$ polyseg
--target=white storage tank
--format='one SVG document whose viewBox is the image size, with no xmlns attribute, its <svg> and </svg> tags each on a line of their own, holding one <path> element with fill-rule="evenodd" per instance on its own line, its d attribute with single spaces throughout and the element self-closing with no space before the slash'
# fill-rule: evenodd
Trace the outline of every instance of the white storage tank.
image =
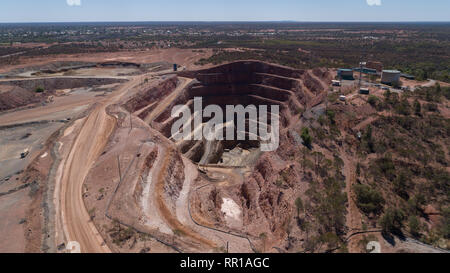
<svg viewBox="0 0 450 273">
<path fill-rule="evenodd" d="M 400 79 L 401 73 L 400 71 L 396 70 L 383 70 L 382 72 L 381 83 L 385 84 L 389 84 L 398 83 Z"/>
</svg>

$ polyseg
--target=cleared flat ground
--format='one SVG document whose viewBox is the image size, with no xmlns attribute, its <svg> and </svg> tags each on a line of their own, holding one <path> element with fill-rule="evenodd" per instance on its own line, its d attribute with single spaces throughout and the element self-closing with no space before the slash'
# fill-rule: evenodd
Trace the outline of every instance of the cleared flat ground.
<svg viewBox="0 0 450 273">
<path fill-rule="evenodd" d="M 88 107 L 90 103 L 93 103 L 96 99 L 95 97 L 100 93 L 92 92 L 85 92 L 83 93 L 74 94 L 67 96 L 59 97 L 55 97 L 55 101 L 53 103 L 30 109 L 26 109 L 19 111 L 11 111 L 6 113 L 0 114 L 0 126 L 22 123 L 44 120 L 57 120 L 71 118 Z"/>
<path fill-rule="evenodd" d="M 43 148 L 46 141 L 52 133 L 62 127 L 65 123 L 57 122 L 50 122 L 46 123 L 32 124 L 5 129 L 0 129 L 0 145 L 2 148 L 0 151 L 0 179 L 14 174 L 26 168 L 31 161 L 34 155 L 38 153 Z M 30 154 L 26 159 L 21 159 L 19 154 L 26 149 L 29 149 Z"/>
<path fill-rule="evenodd" d="M 20 253 L 25 251 L 25 240 L 23 223 L 21 223 L 21 219 L 25 218 L 27 208 L 31 203 L 31 199 L 28 195 L 29 190 L 25 189 L 11 194 L 0 197 L 0 243 L 0 253 Z"/>
<path fill-rule="evenodd" d="M 108 53 L 71 54 L 57 55 L 39 57 L 25 58 L 21 58 L 18 64 L 11 66 L 0 67 L 0 74 L 10 70 L 30 66 L 46 64 L 50 62 L 61 61 L 99 62 L 115 61 L 144 63 L 152 63 L 164 61 L 171 63 L 176 63 L 184 66 L 190 69 L 195 69 L 200 67 L 194 64 L 201 58 L 207 58 L 212 55 L 212 49 L 204 49 L 204 52 L 194 52 L 190 49 L 180 49 L 173 48 L 169 49 L 154 49 L 142 51 L 128 51 Z"/>
<path fill-rule="evenodd" d="M 0 143 L 2 147 L 0 154 L 0 192 L 5 193 L 21 185 L 14 175 L 10 180 L 4 178 L 26 169 L 33 159 L 41 155 L 44 144 L 51 134 L 91 109 L 80 128 L 75 133 L 67 132 L 69 134 L 76 134 L 75 141 L 71 146 L 67 158 L 62 158 L 63 165 L 61 182 L 62 187 L 59 193 L 59 199 L 61 211 L 56 213 L 62 218 L 64 237 L 69 241 L 80 241 L 83 252 L 109 252 L 109 248 L 104 243 L 91 221 L 82 199 L 84 177 L 102 150 L 114 125 L 114 118 L 106 114 L 105 108 L 116 101 L 132 87 L 143 82 L 144 77 L 135 74 L 143 73 L 134 68 L 94 68 L 80 69 L 52 74 L 42 74 L 28 75 L 29 79 L 58 77 L 65 78 L 70 81 L 71 77 L 83 77 L 129 79 L 131 81 L 118 85 L 109 85 L 92 88 L 82 88 L 62 90 L 63 94 L 54 96 L 54 102 L 25 107 L 0 113 Z M 189 67 L 209 53 L 198 53 L 191 50 L 170 49 L 166 50 L 157 50 L 92 54 L 59 55 L 28 58 L 21 58 L 17 65 L 0 67 L 0 74 L 20 68 L 34 67 L 60 61 L 95 62 L 106 62 L 111 61 L 145 63 L 151 63 L 165 61 Z M 19 224 L 26 214 L 32 200 L 28 195 L 29 187 L 0 197 L 0 252 L 25 252 L 26 236 L 23 223 Z M 30 149 L 30 155 L 24 159 L 20 159 L 20 153 L 26 149 Z M 50 151 L 44 155 L 49 157 Z"/>
</svg>

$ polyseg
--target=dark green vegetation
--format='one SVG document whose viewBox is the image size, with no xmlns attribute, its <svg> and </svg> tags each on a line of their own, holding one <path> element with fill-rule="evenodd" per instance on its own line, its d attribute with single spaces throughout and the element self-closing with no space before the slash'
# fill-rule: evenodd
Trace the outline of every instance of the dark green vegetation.
<svg viewBox="0 0 450 273">
<path fill-rule="evenodd" d="M 357 204 L 361 211 L 373 219 L 378 219 L 378 223 L 386 234 L 399 234 L 406 233 L 427 243 L 435 243 L 441 238 L 448 238 L 449 234 L 450 174 L 448 170 L 448 161 L 450 142 L 450 119 L 442 114 L 440 109 L 448 102 L 448 94 L 450 88 L 443 88 L 438 85 L 434 87 L 422 88 L 412 92 L 406 92 L 401 95 L 387 92 L 383 99 L 369 98 L 369 103 L 378 110 L 391 112 L 393 115 L 380 115 L 378 119 L 366 128 L 358 148 L 361 158 L 371 154 L 373 159 L 367 160 L 361 165 L 362 175 L 361 179 L 362 185 L 357 185 L 354 190 L 357 195 Z M 441 222 L 431 227 L 425 224 L 429 217 L 425 208 L 431 205 L 442 214 Z"/>
<path fill-rule="evenodd" d="M 365 97 L 368 103 L 362 106 L 354 105 L 350 101 L 345 104 L 336 100 L 334 94 L 328 96 L 327 108 L 322 115 L 315 120 L 308 120 L 311 125 L 308 130 L 299 128 L 311 140 L 310 149 L 303 147 L 298 157 L 305 175 L 302 179 L 308 181 L 309 187 L 303 200 L 307 216 L 300 215 L 301 226 L 306 232 L 319 231 L 313 235 L 309 236 L 304 245 L 306 251 L 328 250 L 345 251 L 346 243 L 345 238 L 351 233 L 346 225 L 341 229 L 342 220 L 351 212 L 346 208 L 347 200 L 345 183 L 351 181 L 354 170 L 356 180 L 352 188 L 354 195 L 353 199 L 361 214 L 361 231 L 383 230 L 383 235 L 387 238 L 394 236 L 415 238 L 428 244 L 444 247 L 442 239 L 449 239 L 450 223 L 450 175 L 449 170 L 450 124 L 449 113 L 447 108 L 450 88 L 437 85 L 417 89 L 413 92 L 387 92 L 382 95 Z M 355 129 L 355 125 L 369 121 L 361 128 Z M 366 243 L 360 250 L 365 251 Z"/>
<path fill-rule="evenodd" d="M 296 215 L 298 224 L 302 232 L 306 234 L 306 239 L 301 248 L 307 252 L 330 251 L 347 251 L 345 239 L 347 231 L 346 224 L 346 218 L 348 199 L 345 189 L 345 177 L 342 172 L 343 172 L 344 163 L 338 154 L 325 154 L 318 151 L 311 138 L 310 148 L 303 147 L 299 152 L 298 159 L 303 177 L 303 183 L 307 182 L 309 185 L 304 197 L 296 199 L 295 203 L 297 211 Z M 311 131 L 304 128 L 303 130 L 304 135 L 310 136 Z"/>
<path fill-rule="evenodd" d="M 340 157 L 335 157 L 334 160 L 326 158 L 323 154 L 315 152 L 310 155 L 316 160 L 316 164 L 314 173 L 317 177 L 317 180 L 312 182 L 306 193 L 309 201 L 307 208 L 308 213 L 310 216 L 307 220 L 306 225 L 303 226 L 306 232 L 315 231 L 315 235 L 309 237 L 305 243 L 305 250 L 311 252 L 315 252 L 318 246 L 325 245 L 328 250 L 338 250 L 345 251 L 346 247 L 345 242 L 346 227 L 345 222 L 345 216 L 347 212 L 346 208 L 348 200 L 347 194 L 343 191 L 345 187 L 345 183 L 344 178 L 341 172 L 342 164 Z"/>
<path fill-rule="evenodd" d="M 43 87 L 37 87 L 35 90 L 36 93 L 43 93 L 45 91 Z"/>
<path fill-rule="evenodd" d="M 242 59 L 256 59 L 298 68 L 327 67 L 357 67 L 362 57 L 367 60 L 374 60 L 382 62 L 385 68 L 399 69 L 404 73 L 413 75 L 419 80 L 425 80 L 429 78 L 450 82 L 450 43 L 449 39 L 450 25 L 446 24 L 433 26 L 416 24 L 400 25 L 379 25 L 375 24 L 369 29 L 368 25 L 352 24 L 337 24 L 335 25 L 319 25 L 307 31 L 297 32 L 282 32 L 290 27 L 279 29 L 270 37 L 263 36 L 221 37 L 217 39 L 211 39 L 195 45 L 199 47 L 211 47 L 216 48 L 215 54 L 208 59 L 201 60 L 200 63 L 211 63 L 215 64 Z M 223 50 L 227 48 L 239 48 L 244 49 L 239 51 Z M 305 30 L 305 25 L 290 28 Z M 400 29 L 405 30 L 402 34 Z"/>
<path fill-rule="evenodd" d="M 402 210 L 398 209 L 388 209 L 385 214 L 384 214 L 380 220 L 380 224 L 384 233 L 401 233 L 401 231 L 403 227 L 403 223 L 405 219 L 405 214 Z"/>
<path fill-rule="evenodd" d="M 301 136 L 303 140 L 305 146 L 307 147 L 311 147 L 312 139 L 312 138 L 309 133 L 309 129 L 307 128 L 303 128 L 302 131 Z"/>
<path fill-rule="evenodd" d="M 398 69 L 405 73 L 413 75 L 419 80 L 425 80 L 429 78 L 450 82 L 450 57 L 448 57 L 450 43 L 442 44 L 438 42 L 378 40 L 369 42 L 363 41 L 359 39 L 351 40 L 312 41 L 292 40 L 301 38 L 280 37 L 276 40 L 258 40 L 228 41 L 220 46 L 249 48 L 252 50 L 236 51 L 226 51 L 218 48 L 212 57 L 201 60 L 199 64 L 211 63 L 215 64 L 242 59 L 256 59 L 297 68 L 330 67 L 336 68 L 343 67 L 357 67 L 362 55 L 369 59 L 382 62 L 386 68 L 393 68 Z"/>
<path fill-rule="evenodd" d="M 429 78 L 450 82 L 450 23 L 270 23 L 165 23 L 152 22 L 146 23 L 22 24 L 0 24 L 0 56 L 19 54 L 0 59 L 0 63 L 11 63 L 20 56 L 38 56 L 65 53 L 111 52 L 123 50 L 176 47 L 197 49 L 212 48 L 216 51 L 211 58 L 200 60 L 200 64 L 212 63 L 216 64 L 240 59 L 256 59 L 298 68 L 327 67 L 356 67 L 362 59 L 381 61 L 385 68 L 396 68 L 421 80 Z M 12 43 L 24 43 L 33 42 L 50 44 L 57 42 L 65 44 L 56 44 L 49 47 L 23 48 L 18 45 L 11 47 Z"/>
<path fill-rule="evenodd" d="M 370 186 L 358 184 L 354 186 L 354 190 L 357 196 L 357 205 L 364 213 L 369 214 L 371 213 L 376 214 L 380 213 L 382 211 L 385 201 L 380 192 L 370 187 Z"/>
</svg>

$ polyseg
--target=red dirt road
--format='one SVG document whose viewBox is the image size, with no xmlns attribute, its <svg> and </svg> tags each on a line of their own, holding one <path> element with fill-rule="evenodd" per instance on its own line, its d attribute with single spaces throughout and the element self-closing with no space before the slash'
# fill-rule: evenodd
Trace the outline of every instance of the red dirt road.
<svg viewBox="0 0 450 273">
<path fill-rule="evenodd" d="M 115 102 L 131 88 L 140 83 L 145 75 L 136 78 L 127 83 L 111 96 L 99 102 L 98 104 L 87 117 L 73 145 L 67 158 L 63 160 L 63 174 L 61 179 L 60 204 L 60 215 L 63 225 L 63 231 L 67 242 L 75 241 L 80 244 L 82 253 L 100 253 L 111 252 L 101 236 L 92 222 L 84 204 L 83 197 L 83 185 L 88 173 L 95 161 L 101 154 L 115 125 L 115 119 L 107 114 L 105 110 L 107 106 Z"/>
</svg>

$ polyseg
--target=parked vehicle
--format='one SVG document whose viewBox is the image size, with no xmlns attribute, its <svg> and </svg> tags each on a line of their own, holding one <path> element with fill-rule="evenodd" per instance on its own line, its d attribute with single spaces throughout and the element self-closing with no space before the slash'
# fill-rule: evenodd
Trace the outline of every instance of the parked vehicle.
<svg viewBox="0 0 450 273">
<path fill-rule="evenodd" d="M 360 88 L 359 93 L 362 94 L 366 95 L 370 94 L 370 92 L 369 88 Z"/>
<path fill-rule="evenodd" d="M 337 87 L 341 86 L 341 82 L 336 80 L 333 80 L 332 82 L 332 86 L 337 86 Z"/>
<path fill-rule="evenodd" d="M 25 149 L 21 154 L 20 156 L 22 160 L 23 159 L 26 158 L 29 154 L 29 149 Z"/>
</svg>

